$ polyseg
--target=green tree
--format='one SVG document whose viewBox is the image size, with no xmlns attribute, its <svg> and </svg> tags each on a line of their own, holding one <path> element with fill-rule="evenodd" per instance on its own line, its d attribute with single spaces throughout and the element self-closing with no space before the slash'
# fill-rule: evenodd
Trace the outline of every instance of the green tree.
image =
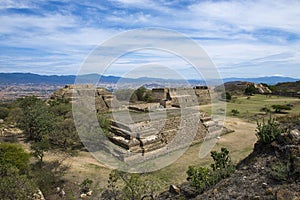
<svg viewBox="0 0 300 200">
<path fill-rule="evenodd" d="M 250 95 L 257 94 L 258 93 L 258 89 L 256 88 L 255 88 L 254 84 L 249 84 L 251 85 L 248 85 L 244 92 L 246 95 Z"/>
<path fill-rule="evenodd" d="M 15 167 L 10 166 L 10 168 L 6 165 L 4 166 L 0 166 L 0 199 L 3 200 L 25 199 L 28 199 L 33 196 L 34 193 L 36 189 L 35 183 L 31 180 L 24 174 L 20 174 L 19 170 Z M 6 171 L 6 175 L 2 175 L 3 170 Z"/>
<path fill-rule="evenodd" d="M 0 110 L 0 119 L 4 119 L 8 116 L 9 112 L 9 109 L 5 107 L 2 107 L 1 105 Z"/>
<path fill-rule="evenodd" d="M 222 99 L 228 101 L 230 101 L 232 98 L 231 94 L 228 92 L 224 92 L 226 93 L 222 93 L 221 96 Z"/>
<path fill-rule="evenodd" d="M 19 124 L 20 128 L 24 130 L 24 132 L 27 136 L 28 140 L 35 141 L 33 142 L 38 142 L 42 140 L 44 135 L 54 130 L 55 118 L 55 116 L 50 112 L 49 111 L 47 106 L 44 101 L 41 100 L 33 96 L 29 96 L 18 100 L 19 102 L 20 107 L 22 108 L 23 114 Z"/>
<path fill-rule="evenodd" d="M 34 192 L 35 188 L 35 184 L 28 178 L 26 174 L 28 173 L 29 167 L 29 162 L 30 154 L 26 152 L 20 145 L 8 143 L 1 143 L 0 146 L 0 199 L 6 200 L 7 199 L 28 199 Z"/>
<path fill-rule="evenodd" d="M 147 90 L 143 98 L 143 101 L 150 103 L 153 102 L 153 98 L 151 94 L 151 91 L 148 90 L 148 92 Z"/>
<path fill-rule="evenodd" d="M 19 125 L 24 131 L 27 136 L 28 140 L 32 143 L 31 147 L 34 152 L 33 153 L 34 156 L 39 159 L 40 165 L 41 167 L 43 161 L 44 153 L 50 149 L 50 140 L 51 142 L 50 136 L 53 135 L 57 118 L 54 114 L 49 111 L 49 107 L 45 103 L 45 102 L 33 96 L 27 97 L 19 100 L 19 104 L 23 111 L 23 116 Z"/>
</svg>

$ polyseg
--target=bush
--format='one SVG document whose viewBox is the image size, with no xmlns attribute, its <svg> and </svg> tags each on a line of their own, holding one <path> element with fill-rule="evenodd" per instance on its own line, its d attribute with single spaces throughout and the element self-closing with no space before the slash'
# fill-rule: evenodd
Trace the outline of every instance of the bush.
<svg viewBox="0 0 300 200">
<path fill-rule="evenodd" d="M 31 157 L 29 153 L 25 152 L 25 151 L 20 145 L 9 143 L 1 143 L 0 146 L 0 165 L 3 166 L 8 165 L 17 168 L 21 174 L 26 172 L 28 170 L 29 166 L 28 164 L 29 162 L 30 157 Z"/>
<path fill-rule="evenodd" d="M 258 140 L 266 144 L 270 143 L 277 139 L 277 138 L 280 134 L 284 132 L 284 130 L 280 128 L 278 123 L 274 120 L 271 116 L 266 125 L 264 118 L 262 123 L 257 122 L 256 137 L 257 135 Z"/>
<path fill-rule="evenodd" d="M 28 197 L 32 195 L 35 189 L 35 184 L 28 178 L 26 174 L 28 173 L 29 167 L 29 162 L 30 154 L 26 153 L 24 149 L 20 145 L 8 143 L 1 143 L 0 146 L 0 199 L 28 199 Z"/>
<path fill-rule="evenodd" d="M 112 171 L 109 176 L 108 183 L 108 190 L 106 190 L 103 194 L 101 199 L 116 199 L 114 200 L 121 199 L 127 200 L 138 199 L 155 199 L 156 194 L 155 193 L 160 190 L 161 181 L 158 179 L 151 176 L 151 179 L 147 178 L 146 174 L 136 174 L 123 172 L 116 170 L 112 170 Z"/>
<path fill-rule="evenodd" d="M 244 92 L 246 95 L 250 95 L 257 94 L 258 93 L 258 89 L 256 88 L 255 87 L 252 83 L 251 85 L 248 85 Z"/>
<path fill-rule="evenodd" d="M 188 179 L 193 187 L 197 188 L 200 191 L 198 192 L 202 192 L 206 189 L 211 185 L 211 181 L 210 170 L 207 168 L 203 167 L 189 166 L 187 173 L 188 177 Z"/>
<path fill-rule="evenodd" d="M 5 119 L 7 117 L 9 113 L 9 109 L 5 107 L 0 107 L 0 119 Z"/>
<path fill-rule="evenodd" d="M 237 116 L 240 112 L 236 109 L 232 109 L 232 110 L 231 112 L 233 116 Z"/>
<path fill-rule="evenodd" d="M 232 98 L 231 94 L 228 92 L 224 93 L 222 93 L 221 96 L 221 98 L 227 101 L 230 101 Z"/>
<path fill-rule="evenodd" d="M 87 179 L 84 180 L 80 185 L 81 189 L 81 193 L 88 193 L 89 192 L 91 187 L 93 183 L 93 181 L 87 178 Z"/>
<path fill-rule="evenodd" d="M 285 105 L 272 105 L 272 107 L 275 111 L 275 113 L 282 113 L 282 110 L 291 110 L 291 106 Z"/>
<path fill-rule="evenodd" d="M 227 177 L 232 173 L 234 172 L 234 166 L 231 161 L 231 159 L 229 155 L 229 151 L 225 148 L 221 148 L 221 152 L 212 151 L 211 154 L 212 159 L 213 157 L 214 163 L 210 165 L 212 170 L 208 169 L 210 168 L 201 167 L 189 166 L 187 173 L 189 182 L 190 182 L 191 186 L 197 188 L 199 193 L 201 193 L 208 188 L 216 184 L 221 180 Z"/>
<path fill-rule="evenodd" d="M 261 112 L 269 113 L 271 110 L 267 107 L 266 106 L 260 109 Z"/>
<path fill-rule="evenodd" d="M 288 180 L 289 176 L 290 168 L 290 163 L 288 162 L 286 163 L 276 163 L 271 166 L 271 176 L 275 179 L 279 181 L 284 181 Z"/>
</svg>

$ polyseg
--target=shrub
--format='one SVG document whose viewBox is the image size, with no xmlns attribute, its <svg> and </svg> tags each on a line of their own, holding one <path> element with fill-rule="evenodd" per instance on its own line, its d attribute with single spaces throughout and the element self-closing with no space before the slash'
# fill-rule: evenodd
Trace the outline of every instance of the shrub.
<svg viewBox="0 0 300 200">
<path fill-rule="evenodd" d="M 288 162 L 286 163 L 276 163 L 271 166 L 271 176 L 275 179 L 279 181 L 284 181 L 288 180 L 289 176 L 290 168 L 290 163 Z"/>
<path fill-rule="evenodd" d="M 257 94 L 258 93 L 258 89 L 256 88 L 255 87 L 252 83 L 251 85 L 248 85 L 244 92 L 246 95 L 250 95 Z"/>
<path fill-rule="evenodd" d="M 256 137 L 257 135 L 258 140 L 262 142 L 267 144 L 273 142 L 280 134 L 284 132 L 284 130 L 278 126 L 280 125 L 274 120 L 271 116 L 266 125 L 264 118 L 262 123 L 257 122 Z"/>
<path fill-rule="evenodd" d="M 269 113 L 271 110 L 267 107 L 266 106 L 260 109 L 261 112 Z"/>
<path fill-rule="evenodd" d="M 231 159 L 229 155 L 229 151 L 225 148 L 221 148 L 221 152 L 212 151 L 211 154 L 212 159 L 213 157 L 214 163 L 210 165 L 212 170 L 208 169 L 210 168 L 201 167 L 189 166 L 187 173 L 189 182 L 190 182 L 191 186 L 192 186 L 198 189 L 198 192 L 202 192 L 206 189 L 216 184 L 221 180 L 229 176 L 234 170 L 234 166 L 231 161 Z"/>
<path fill-rule="evenodd" d="M 193 187 L 197 188 L 201 192 L 203 191 L 211 185 L 210 169 L 203 167 L 189 166 L 188 171 L 187 170 L 188 179 Z"/>
<path fill-rule="evenodd" d="M 113 200 L 122 199 L 126 200 L 137 199 L 155 199 L 155 193 L 160 189 L 161 181 L 151 176 L 151 179 L 147 178 L 146 174 L 136 174 L 123 172 L 116 170 L 112 170 L 112 171 L 109 176 L 108 183 L 108 190 L 102 194 L 102 199 L 115 199 Z"/>
<path fill-rule="evenodd" d="M 8 165 L 14 167 L 16 167 L 20 172 L 21 173 L 25 173 L 28 169 L 29 165 L 28 165 L 30 157 L 31 157 L 29 153 L 25 152 L 25 151 L 20 145 L 8 143 L 1 143 L 0 146 L 0 165 L 3 166 Z"/>
<path fill-rule="evenodd" d="M 236 109 L 232 109 L 232 110 L 231 112 L 233 116 L 237 116 L 240 112 Z"/>
<path fill-rule="evenodd" d="M 5 119 L 7 117 L 9 113 L 9 109 L 5 107 L 0 107 L 0 119 Z"/>
<path fill-rule="evenodd" d="M 93 183 L 93 181 L 87 178 L 80 184 L 81 189 L 81 193 L 85 193 L 89 192 L 91 187 Z"/>
<path fill-rule="evenodd" d="M 221 98 L 227 101 L 230 101 L 232 98 L 231 94 L 228 92 L 224 93 L 222 93 L 221 96 Z"/>
<path fill-rule="evenodd" d="M 287 105 L 272 105 L 272 107 L 275 111 L 275 113 L 282 113 L 282 110 L 291 110 L 291 107 Z"/>
<path fill-rule="evenodd" d="M 231 159 L 229 155 L 229 151 L 225 148 L 221 148 L 221 152 L 212 151 L 211 154 L 212 159 L 213 157 L 214 163 L 210 165 L 213 170 L 212 177 L 212 181 L 215 183 L 219 182 L 220 180 L 225 178 L 229 176 L 234 170 L 234 166 L 231 161 Z"/>
</svg>

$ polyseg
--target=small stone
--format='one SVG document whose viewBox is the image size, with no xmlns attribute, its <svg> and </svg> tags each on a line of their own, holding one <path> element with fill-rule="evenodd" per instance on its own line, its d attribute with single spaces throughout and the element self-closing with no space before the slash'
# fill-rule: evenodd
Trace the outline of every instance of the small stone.
<svg viewBox="0 0 300 200">
<path fill-rule="evenodd" d="M 266 195 L 273 195 L 273 188 L 269 187 L 266 191 Z"/>
<path fill-rule="evenodd" d="M 213 191 L 214 194 L 217 194 L 218 193 L 218 189 L 216 187 Z"/>
<path fill-rule="evenodd" d="M 261 197 L 257 195 L 256 197 L 255 195 L 253 199 L 255 200 L 259 200 L 260 198 Z"/>
<path fill-rule="evenodd" d="M 92 196 L 93 191 L 91 190 L 86 193 L 88 197 L 89 196 Z"/>
<path fill-rule="evenodd" d="M 178 187 L 174 185 L 170 185 L 169 190 L 170 193 L 175 194 L 179 194 L 180 192 L 180 188 L 178 188 Z"/>
<path fill-rule="evenodd" d="M 267 188 L 268 184 L 264 182 L 263 184 L 262 182 L 262 187 L 265 188 Z"/>
</svg>

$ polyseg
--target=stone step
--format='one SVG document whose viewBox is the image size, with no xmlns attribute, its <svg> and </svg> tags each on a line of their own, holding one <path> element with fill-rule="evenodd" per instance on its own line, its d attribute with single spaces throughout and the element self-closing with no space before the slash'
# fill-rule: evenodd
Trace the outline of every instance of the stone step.
<svg viewBox="0 0 300 200">
<path fill-rule="evenodd" d="M 207 122 L 212 120 L 212 118 L 210 117 L 203 117 L 200 119 L 202 123 Z"/>
<path fill-rule="evenodd" d="M 129 142 L 133 140 L 124 139 L 126 138 L 119 136 L 108 136 L 108 139 L 115 144 L 120 146 L 121 147 L 125 148 L 125 149 L 129 150 L 132 145 L 133 144 Z"/>
<path fill-rule="evenodd" d="M 118 136 L 124 137 L 124 138 L 129 140 L 132 139 L 131 133 L 132 134 L 130 131 L 123 129 L 113 125 L 110 126 L 110 131 L 114 134 Z"/>
<path fill-rule="evenodd" d="M 130 152 L 137 153 L 144 153 L 142 152 L 146 153 L 160 148 L 166 145 L 167 144 L 160 142 L 162 141 L 155 141 L 157 142 L 146 145 L 142 146 L 137 146 L 130 148 Z"/>
<path fill-rule="evenodd" d="M 208 122 L 203 122 L 203 124 L 206 128 L 216 126 L 217 125 L 216 122 L 212 121 L 206 121 Z"/>
<path fill-rule="evenodd" d="M 111 126 L 114 126 L 127 131 L 131 132 L 131 128 L 129 127 L 130 126 L 118 121 L 112 120 L 111 122 Z"/>
</svg>

